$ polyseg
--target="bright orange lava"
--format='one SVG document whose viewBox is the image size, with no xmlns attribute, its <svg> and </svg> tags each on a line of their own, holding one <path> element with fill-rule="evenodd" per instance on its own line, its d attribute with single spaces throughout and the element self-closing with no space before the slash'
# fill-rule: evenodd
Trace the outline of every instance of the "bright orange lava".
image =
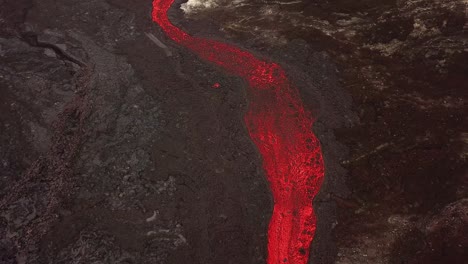
<svg viewBox="0 0 468 264">
<path fill-rule="evenodd" d="M 248 82 L 249 108 L 245 116 L 245 120 L 250 136 L 258 148 L 263 158 L 263 166 L 267 176 L 274 199 L 274 207 L 268 233 L 268 264 L 292 263 L 297 264 L 306 264 L 309 257 L 309 250 L 316 230 L 316 219 L 313 208 L 312 202 L 319 190 L 324 176 L 324 165 L 319 141 L 311 130 L 314 121 L 309 112 L 305 110 L 296 88 L 289 82 L 283 69 L 277 64 L 258 59 L 248 52 L 221 42 L 194 37 L 174 26 L 167 17 L 167 13 L 174 0 L 154 0 L 152 18 L 172 40 L 193 51 L 200 57 L 213 63 L 231 74 L 240 76 Z"/>
</svg>

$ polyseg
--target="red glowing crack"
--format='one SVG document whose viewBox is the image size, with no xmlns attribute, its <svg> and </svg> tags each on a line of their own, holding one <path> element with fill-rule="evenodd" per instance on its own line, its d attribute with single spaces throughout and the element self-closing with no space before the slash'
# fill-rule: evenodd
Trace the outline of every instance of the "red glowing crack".
<svg viewBox="0 0 468 264">
<path fill-rule="evenodd" d="M 263 166 L 270 185 L 274 200 L 274 208 L 268 231 L 268 264 L 292 263 L 297 264 L 306 264 L 309 257 L 309 250 L 316 230 L 316 219 L 312 205 L 312 201 L 318 192 L 324 176 L 324 165 L 319 141 L 311 130 L 313 122 L 311 114 L 305 110 L 296 88 L 289 81 L 283 69 L 277 64 L 261 60 L 246 51 L 240 49 L 221 42 L 191 36 L 173 25 L 167 17 L 167 13 L 174 0 L 154 0 L 152 16 L 154 20 L 172 40 L 196 53 L 201 58 L 207 60 L 223 69 L 229 73 L 244 78 L 248 83 L 249 108 L 244 118 L 251 138 L 261 153 L 263 160 Z"/>
</svg>

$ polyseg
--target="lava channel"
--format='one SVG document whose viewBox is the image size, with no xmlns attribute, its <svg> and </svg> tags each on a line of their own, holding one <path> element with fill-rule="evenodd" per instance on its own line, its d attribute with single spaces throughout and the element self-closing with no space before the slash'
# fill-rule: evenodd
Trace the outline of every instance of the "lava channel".
<svg viewBox="0 0 468 264">
<path fill-rule="evenodd" d="M 192 36 L 173 25 L 168 18 L 167 13 L 174 0 L 154 0 L 152 16 L 154 22 L 158 24 L 170 39 L 189 49 L 200 57 L 220 67 L 230 74 L 240 76 L 248 82 L 248 92 L 249 106 L 244 118 L 245 123 L 251 138 L 257 147 L 263 159 L 263 167 L 272 192 L 274 203 L 273 212 L 268 231 L 268 251 L 267 264 L 289 263 L 298 264 L 306 264 L 309 257 L 310 248 L 316 229 L 316 219 L 313 208 L 312 203 L 320 188 L 324 175 L 324 167 L 323 158 L 319 141 L 312 131 L 313 119 L 309 111 L 305 109 L 300 99 L 298 91 L 289 81 L 284 70 L 277 64 L 259 59 L 246 51 L 221 42 Z"/>
</svg>

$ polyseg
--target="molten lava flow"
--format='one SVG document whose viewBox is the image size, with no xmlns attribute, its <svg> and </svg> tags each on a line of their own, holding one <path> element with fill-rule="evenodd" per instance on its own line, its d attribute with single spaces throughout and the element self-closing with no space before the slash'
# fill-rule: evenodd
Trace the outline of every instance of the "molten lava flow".
<svg viewBox="0 0 468 264">
<path fill-rule="evenodd" d="M 262 155 L 264 168 L 273 194 L 274 202 L 274 207 L 268 233 L 268 264 L 292 263 L 297 264 L 306 264 L 309 256 L 309 250 L 316 228 L 316 219 L 311 202 L 318 192 L 324 176 L 324 165 L 319 142 L 311 130 L 313 120 L 309 112 L 305 110 L 297 91 L 288 80 L 284 71 L 278 64 L 260 60 L 244 50 L 216 41 L 193 37 L 171 24 L 167 16 L 167 12 L 174 0 L 154 0 L 152 17 L 172 40 L 193 51 L 200 57 L 213 63 L 231 74 L 240 76 L 248 82 L 249 108 L 245 116 L 245 120 L 250 136 Z"/>
</svg>

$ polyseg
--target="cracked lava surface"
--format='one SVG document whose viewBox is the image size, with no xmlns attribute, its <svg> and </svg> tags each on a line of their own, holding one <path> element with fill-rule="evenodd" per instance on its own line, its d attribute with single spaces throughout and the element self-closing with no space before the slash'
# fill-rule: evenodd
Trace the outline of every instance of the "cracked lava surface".
<svg viewBox="0 0 468 264">
<path fill-rule="evenodd" d="M 308 260 L 310 247 L 315 233 L 316 223 L 312 202 L 319 190 L 324 177 L 324 166 L 320 143 L 312 131 L 312 125 L 314 120 L 311 115 L 304 107 L 301 101 L 297 90 L 289 81 L 284 70 L 277 64 L 259 59 L 248 52 L 221 42 L 191 36 L 175 26 L 169 21 L 167 13 L 174 0 L 154 0 L 152 18 L 160 26 L 170 39 L 189 49 L 201 58 L 210 62 L 223 69 L 230 74 L 242 77 L 248 84 L 249 107 L 244 119 L 251 138 L 261 153 L 264 169 L 273 195 L 274 203 L 273 212 L 268 231 L 268 264 L 290 263 L 299 264 L 306 264 Z"/>
</svg>

